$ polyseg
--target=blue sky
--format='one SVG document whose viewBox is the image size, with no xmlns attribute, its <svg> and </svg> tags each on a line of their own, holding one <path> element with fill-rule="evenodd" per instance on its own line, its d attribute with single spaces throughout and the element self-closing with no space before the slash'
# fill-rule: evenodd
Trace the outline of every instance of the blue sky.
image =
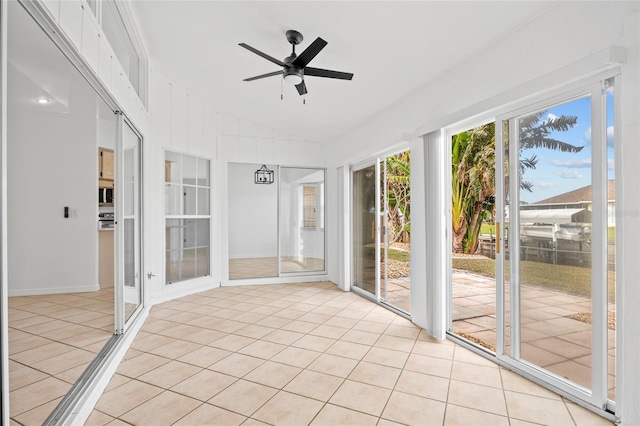
<svg viewBox="0 0 640 426">
<path fill-rule="evenodd" d="M 592 184 L 591 183 L 591 141 L 590 137 L 591 129 L 591 106 L 590 97 L 585 97 L 547 109 L 546 119 L 554 116 L 569 115 L 578 116 L 577 125 L 565 132 L 554 132 L 548 136 L 578 146 L 585 146 L 580 153 L 564 153 L 547 149 L 533 149 L 522 151 L 521 156 L 528 158 L 534 153 L 538 159 L 536 169 L 528 169 L 523 178 L 533 184 L 532 193 L 521 189 L 520 194 L 521 201 L 529 203 L 535 202 Z M 613 98 L 612 93 L 608 91 L 607 101 L 608 168 L 609 172 L 609 179 L 613 179 Z"/>
</svg>

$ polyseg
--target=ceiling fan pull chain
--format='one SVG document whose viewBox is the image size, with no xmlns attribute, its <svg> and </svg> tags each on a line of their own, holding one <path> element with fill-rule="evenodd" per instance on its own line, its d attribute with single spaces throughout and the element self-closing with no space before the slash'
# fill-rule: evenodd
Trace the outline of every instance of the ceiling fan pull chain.
<svg viewBox="0 0 640 426">
<path fill-rule="evenodd" d="M 283 81 L 284 77 L 282 77 L 281 80 L 281 102 L 283 99 Z"/>
</svg>

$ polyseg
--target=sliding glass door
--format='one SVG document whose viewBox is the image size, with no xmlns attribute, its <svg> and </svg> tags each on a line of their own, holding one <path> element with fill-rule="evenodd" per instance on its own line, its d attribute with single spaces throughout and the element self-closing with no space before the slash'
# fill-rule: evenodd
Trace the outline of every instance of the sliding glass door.
<svg viewBox="0 0 640 426">
<path fill-rule="evenodd" d="M 361 167 L 352 169 L 352 198 L 351 202 L 352 220 L 352 286 L 355 290 L 403 312 L 408 314 L 410 310 L 410 159 L 409 150 L 379 158 Z"/>
<path fill-rule="evenodd" d="M 472 271 L 453 269 L 450 273 L 450 318 L 449 331 L 476 345 L 491 349 L 497 358 L 512 368 L 600 409 L 615 411 L 615 183 L 614 92 L 616 77 L 596 79 L 567 93 L 497 117 L 487 144 L 495 153 L 495 178 L 490 187 L 495 193 L 476 235 L 488 234 L 491 250 L 484 252 L 478 247 L 464 263 L 485 262 L 487 267 L 478 267 Z M 471 318 L 471 310 L 479 311 L 474 320 L 468 318 L 466 326 L 490 325 L 492 334 L 464 331 L 456 320 L 456 312 L 467 312 Z M 485 280 L 490 284 L 486 293 L 480 295 L 476 284 Z M 464 242 L 473 241 L 469 222 Z M 480 156 L 475 158 L 470 174 L 478 168 Z M 456 282 L 462 272 L 466 276 L 464 283 Z M 487 312 L 479 310 L 479 302 L 487 306 Z M 461 133 L 451 134 L 453 142 Z M 470 143 L 460 145 L 464 152 Z M 455 208 L 455 187 L 452 199 Z"/>
</svg>

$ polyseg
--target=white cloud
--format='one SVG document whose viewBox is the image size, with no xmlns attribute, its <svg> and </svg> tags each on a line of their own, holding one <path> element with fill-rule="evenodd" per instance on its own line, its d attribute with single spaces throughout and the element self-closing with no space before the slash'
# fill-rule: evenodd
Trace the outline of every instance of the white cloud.
<svg viewBox="0 0 640 426">
<path fill-rule="evenodd" d="M 560 172 L 556 172 L 557 175 L 564 179 L 579 179 L 583 177 L 581 173 L 576 170 L 569 170 L 571 171 Z"/>
<path fill-rule="evenodd" d="M 567 160 L 551 160 L 550 163 L 555 166 L 561 167 L 576 168 L 587 168 L 591 167 L 591 159 Z"/>
<path fill-rule="evenodd" d="M 537 182 L 533 185 L 540 188 L 551 188 L 556 187 L 556 184 L 552 182 L 540 181 L 542 182 Z"/>
<path fill-rule="evenodd" d="M 549 122 L 555 120 L 559 118 L 558 116 L 552 113 L 548 113 L 547 118 L 547 122 Z"/>
<path fill-rule="evenodd" d="M 609 126 L 606 130 L 607 145 L 610 147 L 613 147 L 614 141 L 614 128 L 613 126 Z M 587 144 L 591 144 L 591 128 L 589 128 L 585 131 L 584 136 L 585 140 Z"/>
</svg>

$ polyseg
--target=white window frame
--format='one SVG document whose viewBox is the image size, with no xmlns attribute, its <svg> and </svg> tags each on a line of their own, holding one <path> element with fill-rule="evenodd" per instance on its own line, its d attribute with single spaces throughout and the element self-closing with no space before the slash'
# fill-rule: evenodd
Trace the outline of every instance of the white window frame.
<svg viewBox="0 0 640 426">
<path fill-rule="evenodd" d="M 190 281 L 195 279 L 199 279 L 211 275 L 212 266 L 211 261 L 212 242 L 211 199 L 212 188 L 211 173 L 212 162 L 210 158 L 203 157 L 171 150 L 164 150 L 163 161 L 166 161 L 167 154 L 180 156 L 180 160 L 181 166 L 184 157 L 191 157 L 196 159 L 196 177 L 197 175 L 197 168 L 200 161 L 206 161 L 208 164 L 208 173 L 207 177 L 209 185 L 199 185 L 197 181 L 194 185 L 188 184 L 185 185 L 182 180 L 182 167 L 180 169 L 180 180 L 179 184 L 182 192 L 184 187 L 196 188 L 196 214 L 167 214 L 165 207 L 164 216 L 164 228 L 166 233 L 168 220 L 201 220 L 206 219 L 209 223 L 209 232 L 207 236 L 208 242 L 208 274 L 201 275 L 169 282 L 167 276 L 166 254 L 169 249 L 165 238 L 163 254 L 164 256 L 164 274 L 163 285 L 168 286 Z M 208 214 L 198 214 L 199 198 L 199 188 L 206 188 L 208 191 Z M 184 211 L 184 198 L 180 196 L 180 204 L 179 211 Z M 165 190 L 163 200 L 163 207 L 166 206 L 167 199 L 167 195 Z M 165 176 L 163 176 L 163 185 L 167 184 Z M 184 250 L 183 246 L 180 250 Z"/>
</svg>

